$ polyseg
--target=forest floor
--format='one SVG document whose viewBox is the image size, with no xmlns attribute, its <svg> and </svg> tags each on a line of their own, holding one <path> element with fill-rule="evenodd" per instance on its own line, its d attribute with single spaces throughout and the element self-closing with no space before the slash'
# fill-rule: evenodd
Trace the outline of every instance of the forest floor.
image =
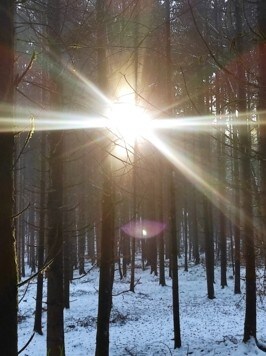
<svg viewBox="0 0 266 356">
<path fill-rule="evenodd" d="M 190 267 L 187 273 L 181 265 L 179 273 L 180 291 L 180 312 L 182 348 L 174 350 L 173 345 L 172 297 L 171 278 L 166 278 L 167 286 L 163 287 L 159 285 L 158 277 L 151 275 L 148 267 L 144 272 L 140 267 L 136 269 L 136 280 L 139 280 L 135 288 L 135 293 L 128 292 L 130 276 L 122 281 L 116 272 L 113 294 L 113 304 L 110 327 L 110 356 L 130 356 L 207 355 L 233 355 L 237 356 L 250 355 L 265 355 L 253 342 L 242 344 L 245 307 L 245 290 L 244 279 L 242 283 L 242 295 L 234 295 L 234 282 L 231 269 L 228 267 L 228 287 L 222 289 L 219 284 L 219 268 L 216 269 L 215 299 L 209 300 L 206 295 L 206 273 L 203 265 Z M 98 292 L 98 268 L 93 268 L 86 276 L 71 283 L 70 309 L 65 311 L 65 340 L 67 356 L 94 356 L 95 350 Z M 34 322 L 34 317 L 36 286 L 36 280 L 33 280 L 28 287 L 23 287 L 19 293 L 20 297 L 27 291 L 19 306 L 19 349 L 25 345 L 32 333 Z M 20 355 L 25 356 L 46 356 L 46 311 L 43 316 L 43 336 L 36 334 L 30 344 Z M 258 301 L 258 323 L 257 327 L 259 340 L 266 343 L 266 298 L 259 292 Z M 88 263 L 87 270 L 91 269 Z"/>
</svg>

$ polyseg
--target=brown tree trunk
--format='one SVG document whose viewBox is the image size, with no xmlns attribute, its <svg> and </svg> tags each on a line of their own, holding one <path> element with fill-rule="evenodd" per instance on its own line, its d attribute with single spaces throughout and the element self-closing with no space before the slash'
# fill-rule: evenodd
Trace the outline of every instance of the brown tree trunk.
<svg viewBox="0 0 266 356">
<path fill-rule="evenodd" d="M 256 338 L 256 281 L 255 258 L 254 230 L 252 204 L 251 164 L 250 161 L 251 157 L 250 153 L 250 131 L 246 116 L 246 93 L 242 83 L 238 85 L 238 110 L 242 118 L 243 125 L 239 126 L 240 159 L 241 184 L 242 196 L 242 225 L 244 249 L 244 253 L 246 265 L 246 306 L 245 311 L 244 334 L 243 341 L 246 342 L 252 337 Z M 244 51 L 243 44 L 241 35 L 243 30 L 242 25 L 242 10 L 241 0 L 236 1 L 236 31 L 239 38 L 237 42 L 238 55 L 241 56 Z M 241 59 L 238 64 L 238 71 L 239 81 L 240 79 L 243 83 L 245 79 L 245 71 Z"/>
<path fill-rule="evenodd" d="M 48 198 L 48 223 L 47 252 L 48 258 L 51 262 L 48 272 L 47 293 L 47 355 L 52 356 L 65 356 L 64 343 L 64 322 L 63 309 L 64 305 L 63 298 L 63 215 L 62 211 L 63 199 L 63 155 L 64 149 L 63 140 L 64 132 L 59 130 L 50 132 L 48 136 L 49 150 L 49 168 L 50 182 Z M 48 26 L 48 32 L 50 61 L 49 83 L 51 91 L 50 104 L 53 110 L 61 110 L 60 55 L 60 0 L 48 0 L 47 6 Z"/>
<path fill-rule="evenodd" d="M 44 157 L 46 152 L 46 133 L 41 133 L 41 172 L 40 195 L 40 203 L 39 234 L 37 251 L 38 265 L 38 272 L 42 269 L 44 262 L 44 252 L 45 230 L 45 208 L 46 204 L 45 199 L 46 194 L 45 189 L 46 189 L 45 180 L 45 172 L 46 166 Z M 42 336 L 42 309 L 43 287 L 43 274 L 42 272 L 38 274 L 37 281 L 36 304 L 34 330 Z"/>
</svg>

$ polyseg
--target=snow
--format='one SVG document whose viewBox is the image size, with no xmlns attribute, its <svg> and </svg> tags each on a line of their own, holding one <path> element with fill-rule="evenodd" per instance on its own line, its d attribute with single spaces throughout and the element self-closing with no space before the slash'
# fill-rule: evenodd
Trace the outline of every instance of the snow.
<svg viewBox="0 0 266 356">
<path fill-rule="evenodd" d="M 132 355 L 136 356 L 199 355 L 232 355 L 236 356 L 251 355 L 265 355 L 252 340 L 247 344 L 242 344 L 245 306 L 244 281 L 241 295 L 234 295 L 234 278 L 228 278 L 228 287 L 222 289 L 219 285 L 219 268 L 216 269 L 215 299 L 211 300 L 207 299 L 205 270 L 203 265 L 190 267 L 187 273 L 181 265 L 179 269 L 180 307 L 180 313 L 182 348 L 174 350 L 173 335 L 171 278 L 166 278 L 167 286 L 160 286 L 158 277 L 151 274 L 148 268 L 143 272 L 139 265 L 136 269 L 136 280 L 140 279 L 135 288 L 135 293 L 129 292 L 129 286 L 130 270 L 127 278 L 120 280 L 118 272 L 115 276 L 113 304 L 110 326 L 110 356 L 121 356 Z M 84 278 L 74 280 L 71 284 L 70 310 L 65 310 L 65 340 L 67 356 L 94 356 L 95 350 L 98 292 L 98 270 L 95 266 Z M 36 280 L 33 280 L 28 287 L 27 293 L 19 305 L 19 315 L 21 320 L 19 324 L 19 349 L 24 346 L 32 334 L 34 318 L 36 287 Z M 24 356 L 46 356 L 46 312 L 43 312 L 43 336 L 36 334 L 30 344 L 20 355 Z M 265 307 L 263 298 L 258 298 L 258 337 L 261 342 L 266 342 L 265 315 Z M 25 292 L 25 285 L 19 292 L 20 297 Z M 231 268 L 228 268 L 228 276 L 232 276 Z M 87 263 L 88 270 L 92 267 Z M 44 308 L 46 307 L 44 298 Z"/>
</svg>

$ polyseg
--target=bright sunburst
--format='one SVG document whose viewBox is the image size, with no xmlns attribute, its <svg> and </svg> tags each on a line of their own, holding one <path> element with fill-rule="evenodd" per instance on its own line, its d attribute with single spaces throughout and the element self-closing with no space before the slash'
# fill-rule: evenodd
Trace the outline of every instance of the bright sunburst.
<svg viewBox="0 0 266 356">
<path fill-rule="evenodd" d="M 134 147 L 136 141 L 142 138 L 149 139 L 152 131 L 152 121 L 150 116 L 145 112 L 143 108 L 137 106 L 133 103 L 127 102 L 114 102 L 108 109 L 106 114 L 107 122 L 107 127 L 111 132 L 114 137 L 116 152 L 119 156 L 124 155 L 129 153 L 125 151 L 131 151 Z"/>
</svg>

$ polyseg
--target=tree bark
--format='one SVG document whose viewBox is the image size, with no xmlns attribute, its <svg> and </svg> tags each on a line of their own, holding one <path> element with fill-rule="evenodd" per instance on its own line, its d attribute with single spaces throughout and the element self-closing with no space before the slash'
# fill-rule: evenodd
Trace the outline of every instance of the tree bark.
<svg viewBox="0 0 266 356">
<path fill-rule="evenodd" d="M 246 264 L 246 302 L 244 328 L 244 334 L 243 341 L 246 342 L 252 337 L 256 338 L 256 281 L 255 258 L 254 232 L 252 204 L 251 166 L 250 159 L 250 131 L 246 116 L 246 93 L 243 84 L 238 84 L 238 109 L 239 113 L 242 117 L 243 125 L 239 126 L 240 159 L 241 184 L 242 198 L 242 209 L 241 219 L 243 235 L 244 253 Z M 241 0 L 236 1 L 236 31 L 238 35 L 237 48 L 239 57 L 244 53 L 242 38 L 242 9 Z M 239 80 L 244 81 L 245 79 L 245 70 L 240 59 L 237 70 L 238 70 Z"/>
<path fill-rule="evenodd" d="M 113 173 L 110 158 L 112 158 L 108 156 L 103 159 L 103 185 L 102 208 L 102 230 L 100 244 L 100 268 L 99 285 L 98 308 L 96 346 L 95 356 L 109 356 L 109 328 L 110 316 L 112 305 L 112 292 L 114 267 L 114 243 L 115 239 L 114 234 L 114 198 Z M 107 72 L 106 43 L 106 0 L 97 0 L 96 7 L 98 27 L 97 32 L 98 60 L 98 84 L 100 89 L 107 95 L 108 91 Z M 106 146 L 108 146 L 107 138 L 105 141 Z"/>
<path fill-rule="evenodd" d="M 38 272 L 42 269 L 44 262 L 44 252 L 45 230 L 45 198 L 46 194 L 45 189 L 46 189 L 45 180 L 45 172 L 46 166 L 45 162 L 46 142 L 46 133 L 41 133 L 41 172 L 40 195 L 40 203 L 39 234 L 37 251 L 38 263 Z M 43 287 L 43 274 L 42 272 L 38 274 L 37 281 L 36 304 L 35 314 L 34 331 L 41 335 L 43 334 L 42 329 L 42 309 Z"/>
<path fill-rule="evenodd" d="M 48 137 L 49 151 L 49 167 L 50 181 L 48 199 L 48 224 L 47 251 L 48 259 L 51 263 L 48 271 L 47 294 L 47 355 L 52 356 L 65 356 L 64 337 L 64 317 L 63 312 L 64 308 L 63 295 L 63 215 L 62 211 L 63 199 L 63 155 L 64 151 L 63 138 L 64 134 L 61 130 L 49 132 Z M 61 110 L 61 84 L 60 71 L 61 71 L 60 58 L 60 0 L 48 0 L 47 7 L 47 12 L 50 68 L 49 69 L 49 84 L 52 94 L 50 97 L 50 105 L 53 110 Z"/>
<path fill-rule="evenodd" d="M 177 235 L 176 212 L 176 199 L 174 179 L 174 174 L 170 168 L 170 175 L 169 179 L 170 179 L 169 185 L 170 195 L 170 219 L 169 223 L 171 238 L 171 244 L 170 242 L 171 250 L 171 260 L 172 282 L 172 291 L 173 311 L 174 333 L 174 348 L 181 348 L 181 339 L 180 322 L 179 299 L 179 291 L 178 268 L 178 252 Z"/>
<path fill-rule="evenodd" d="M 262 0 L 258 0 L 258 31 L 260 36 L 258 49 L 259 61 L 259 101 L 258 105 L 259 115 L 259 146 L 260 158 L 261 184 L 261 190 L 260 194 L 261 198 L 262 231 L 262 241 L 264 248 L 265 271 L 264 274 L 264 284 L 266 284 L 266 219 L 266 127 L 265 123 L 266 117 L 265 110 L 266 112 L 266 3 Z"/>
<path fill-rule="evenodd" d="M 13 356 L 17 355 L 17 272 L 14 231 L 13 227 L 14 187 L 13 167 L 14 139 L 13 132 L 4 133 L 0 132 L 0 137 L 0 233 L 0 324 L 1 346 L 1 355 L 6 356 Z M 0 46 L 1 50 L 0 63 L 0 76 L 1 80 L 0 87 L 0 98 L 1 106 L 0 117 L 8 117 L 12 123 L 13 89 L 13 75 L 14 53 L 14 12 L 15 2 L 11 0 L 3 0 L 0 4 Z"/>
<path fill-rule="evenodd" d="M 96 344 L 96 356 L 109 356 L 109 323 L 112 304 L 112 289 L 113 273 L 114 255 L 113 251 L 114 247 L 114 210 L 112 177 L 110 175 L 110 171 L 108 171 L 108 178 L 106 174 L 103 189 L 102 212 L 102 233 L 101 246 L 100 269 L 99 291 L 98 310 Z"/>
</svg>

